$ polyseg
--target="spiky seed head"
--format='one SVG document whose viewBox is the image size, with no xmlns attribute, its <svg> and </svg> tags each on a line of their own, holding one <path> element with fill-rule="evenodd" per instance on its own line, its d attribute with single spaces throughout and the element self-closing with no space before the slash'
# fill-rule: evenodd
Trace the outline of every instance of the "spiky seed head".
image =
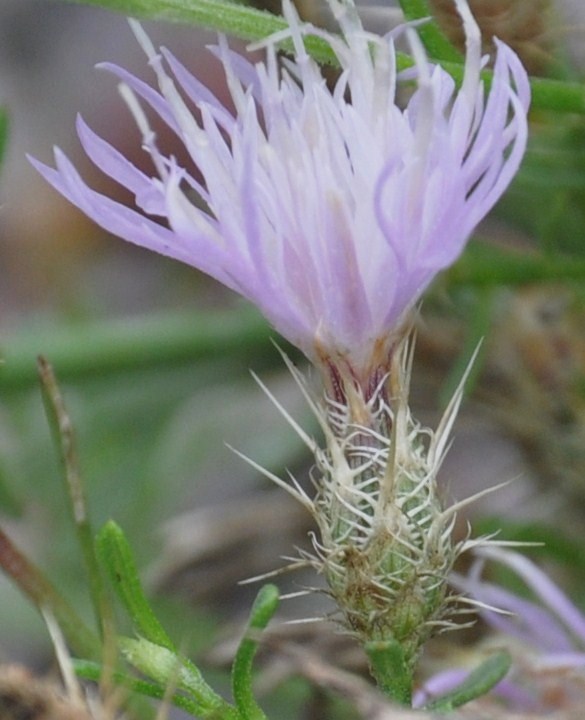
<svg viewBox="0 0 585 720">
<path fill-rule="evenodd" d="M 411 415 L 407 404 L 413 345 L 405 339 L 394 355 L 388 374 L 366 398 L 360 386 L 346 378 L 340 381 L 347 403 L 328 398 L 322 407 L 326 442 L 325 449 L 317 454 L 316 494 L 313 509 L 321 532 L 321 540 L 314 545 L 331 593 L 342 611 L 347 625 L 363 642 L 393 638 L 400 643 L 410 661 L 414 662 L 421 646 L 444 615 L 447 578 L 460 549 L 451 538 L 455 515 L 444 509 L 437 487 L 437 474 L 447 443 L 447 439 L 460 399 L 461 387 L 436 433 L 420 425 Z"/>
<path fill-rule="evenodd" d="M 445 507 L 437 486 L 437 473 L 449 444 L 449 437 L 462 396 L 466 373 L 435 432 L 419 424 L 411 415 L 408 404 L 413 344 L 406 335 L 395 352 L 386 373 L 375 388 L 371 382 L 362 387 L 350 374 L 335 366 L 335 379 L 327 386 L 336 388 L 335 398 L 326 394 L 320 402 L 313 397 L 300 371 L 285 357 L 285 361 L 319 421 L 325 440 L 322 447 L 309 437 L 263 385 L 266 392 L 314 454 L 316 462 L 311 476 L 316 490 L 313 499 L 294 481 L 289 485 L 266 470 L 262 472 L 294 495 L 312 514 L 319 528 L 319 537 L 312 536 L 313 553 L 301 552 L 300 563 L 312 566 L 326 578 L 330 594 L 340 610 L 345 627 L 364 644 L 373 641 L 395 640 L 401 644 L 407 664 L 413 666 L 421 647 L 430 635 L 456 626 L 450 618 L 455 606 L 446 581 L 459 554 L 482 540 L 453 542 L 452 535 L 457 510 L 474 498 Z"/>
</svg>

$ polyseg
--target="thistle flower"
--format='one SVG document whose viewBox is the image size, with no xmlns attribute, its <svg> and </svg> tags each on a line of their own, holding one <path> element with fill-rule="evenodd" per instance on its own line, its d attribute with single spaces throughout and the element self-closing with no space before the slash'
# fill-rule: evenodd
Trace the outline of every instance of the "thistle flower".
<svg viewBox="0 0 585 720">
<path fill-rule="evenodd" d="M 79 120 L 78 132 L 85 151 L 99 168 L 134 193 L 141 214 L 87 188 L 67 158 L 56 149 L 56 170 L 34 163 L 57 189 L 103 227 L 125 239 L 197 267 L 255 303 L 281 334 L 301 349 L 323 372 L 324 398 L 315 401 L 297 370 L 290 368 L 321 423 L 326 445 L 323 449 L 286 415 L 316 457 L 313 500 L 293 480 L 291 485 L 259 468 L 300 500 L 314 516 L 320 531 L 313 553 L 300 558 L 323 572 L 349 629 L 366 645 L 382 640 L 400 648 L 400 675 L 410 678 L 421 645 L 433 631 L 449 626 L 445 581 L 458 554 L 470 545 L 450 540 L 457 505 L 444 510 L 435 481 L 463 391 L 458 390 L 435 433 L 421 426 L 410 414 L 407 400 L 413 349 L 406 338 L 412 308 L 437 273 L 457 259 L 473 229 L 503 193 L 518 168 L 526 145 L 529 88 L 526 73 L 512 50 L 498 42 L 491 89 L 486 101 L 481 76 L 480 34 L 465 0 L 455 0 L 465 27 L 467 47 L 461 90 L 443 69 L 431 65 L 413 28 L 404 28 L 415 62 L 404 77 L 417 85 L 404 110 L 396 102 L 398 80 L 393 35 L 378 37 L 364 32 L 352 0 L 328 0 L 341 28 L 341 38 L 301 23 L 289 0 L 282 0 L 289 30 L 263 41 L 267 59 L 255 65 L 230 50 L 223 38 L 213 51 L 222 63 L 235 111 L 233 115 L 164 48 L 159 56 L 139 26 L 133 28 L 157 77 L 158 92 L 114 65 L 107 65 L 124 83 L 124 95 L 141 130 L 156 176 L 146 176 Z M 138 98 L 180 137 L 192 161 L 192 167 L 182 167 L 158 147 Z M 341 73 L 331 92 L 319 67 L 305 51 L 304 38 L 311 34 L 326 39 L 340 63 Z M 378 678 L 395 698 L 409 701 L 409 681 Z M 288 36 L 294 41 L 294 57 L 279 67 L 276 46 Z"/>
<path fill-rule="evenodd" d="M 352 0 L 328 0 L 342 30 L 342 38 L 301 23 L 289 0 L 282 0 L 289 30 L 265 40 L 266 61 L 254 64 L 229 49 L 223 37 L 212 51 L 220 59 L 235 110 L 235 116 L 165 48 L 158 55 L 139 25 L 132 25 L 156 76 L 158 91 L 113 64 L 102 65 L 122 80 L 124 96 L 143 135 L 143 148 L 152 160 L 154 175 L 144 174 L 79 119 L 77 129 L 83 148 L 97 167 L 135 195 L 137 209 L 131 209 L 88 188 L 63 152 L 55 150 L 57 170 L 32 161 L 51 184 L 103 228 L 129 241 L 194 266 L 252 301 L 284 337 L 301 349 L 313 362 L 346 366 L 352 376 L 366 382 L 381 364 L 386 369 L 402 323 L 434 276 L 457 258 L 474 228 L 499 199 L 518 168 L 526 145 L 529 90 L 526 74 L 514 52 L 498 42 L 492 86 L 486 102 L 481 74 L 480 34 L 464 0 L 455 0 L 464 22 L 467 44 L 464 79 L 460 90 L 444 69 L 430 64 L 413 29 L 405 29 L 416 64 L 408 77 L 418 85 L 404 110 L 396 102 L 398 80 L 393 35 L 381 37 L 364 33 Z M 181 139 L 192 162 L 184 168 L 159 148 L 137 97 Z M 331 93 L 318 66 L 307 54 L 302 40 L 312 34 L 327 39 L 343 70 Z M 287 34 L 294 41 L 295 57 L 279 67 L 277 46 Z"/>
</svg>

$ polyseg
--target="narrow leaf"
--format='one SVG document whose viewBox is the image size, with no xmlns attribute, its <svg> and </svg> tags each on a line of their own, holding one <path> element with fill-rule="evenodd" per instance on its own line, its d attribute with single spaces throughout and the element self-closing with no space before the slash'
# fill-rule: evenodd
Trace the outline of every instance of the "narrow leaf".
<svg viewBox="0 0 585 720">
<path fill-rule="evenodd" d="M 260 634 L 266 627 L 276 611 L 279 603 L 279 593 L 276 586 L 269 584 L 261 588 L 257 596 L 251 611 L 247 630 L 237 651 L 232 670 L 232 690 L 236 706 L 243 720 L 265 720 L 266 716 L 255 700 L 252 688 L 252 669 L 253 661 L 258 649 Z"/>
<path fill-rule="evenodd" d="M 445 280 L 449 285 L 492 286 L 505 284 L 516 285 L 543 281 L 566 280 L 585 280 L 585 259 L 565 255 L 529 254 L 499 249 L 492 245 L 476 242 L 470 244 L 459 261 L 445 273 Z"/>
<path fill-rule="evenodd" d="M 174 651 L 151 642 L 143 638 L 137 640 L 129 638 L 119 638 L 119 646 L 124 656 L 128 662 L 142 673 L 163 687 L 170 688 L 175 687 L 188 693 L 196 705 L 198 717 L 206 718 L 217 717 L 230 718 L 234 716 L 234 708 L 227 703 L 206 683 L 197 667 L 191 662 L 184 659 Z"/>
<path fill-rule="evenodd" d="M 440 389 L 439 397 L 441 407 L 446 408 L 457 389 L 463 375 L 468 371 L 470 360 L 475 356 L 465 384 L 465 392 L 468 396 L 473 393 L 484 366 L 486 354 L 483 342 L 484 338 L 488 337 L 492 322 L 494 311 L 494 287 L 479 287 L 474 293 L 472 306 L 469 311 L 469 317 L 464 344 L 455 362 L 450 369 L 447 377 Z"/>
<path fill-rule="evenodd" d="M 204 680 L 197 666 L 187 658 L 179 656 L 172 641 L 158 620 L 148 601 L 141 585 L 134 557 L 129 544 L 121 528 L 110 520 L 101 530 L 96 540 L 98 556 L 110 575 L 110 579 L 118 596 L 131 618 L 139 634 L 143 636 L 140 640 L 119 639 L 118 644 L 122 649 L 128 661 L 143 672 L 159 682 L 171 684 L 176 679 L 178 686 L 191 693 L 207 714 L 201 717 L 215 717 L 214 713 L 220 708 L 227 719 L 233 710 Z"/>
<path fill-rule="evenodd" d="M 500 651 L 492 655 L 471 672 L 465 680 L 452 691 L 426 705 L 424 709 L 442 712 L 448 712 L 486 694 L 505 677 L 511 667 L 511 656 L 505 651 Z"/>
<path fill-rule="evenodd" d="M 96 540 L 96 546 L 98 557 L 108 572 L 112 584 L 118 596 L 134 623 L 138 632 L 151 642 L 168 649 L 174 652 L 174 645 L 155 615 L 146 597 L 141 585 L 134 557 L 129 544 L 121 528 L 114 521 L 109 521 L 100 531 Z"/>
<path fill-rule="evenodd" d="M 6 516 L 14 518 L 22 516 L 25 505 L 25 500 L 21 492 L 19 493 L 12 485 L 12 469 L 7 461 L 5 457 L 0 457 L 0 511 Z"/>
<path fill-rule="evenodd" d="M 0 385 L 3 393 L 13 390 L 27 389 L 36 382 L 35 363 L 39 346 L 43 347 L 61 379 L 87 380 L 132 370 L 165 368 L 181 364 L 191 366 L 195 361 L 246 353 L 263 356 L 270 347 L 268 324 L 258 313 L 247 308 L 240 311 L 211 313 L 173 312 L 141 318 L 108 320 L 51 326 L 50 330 L 40 327 L 18 332 L 0 345 L 4 363 L 0 366 Z"/>
</svg>

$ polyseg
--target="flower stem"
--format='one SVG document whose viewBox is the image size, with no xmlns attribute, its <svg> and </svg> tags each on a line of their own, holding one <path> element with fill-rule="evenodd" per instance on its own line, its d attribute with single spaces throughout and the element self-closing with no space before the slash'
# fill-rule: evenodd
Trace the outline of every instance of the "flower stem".
<svg viewBox="0 0 585 720">
<path fill-rule="evenodd" d="M 89 582 L 89 588 L 97 624 L 103 637 L 113 634 L 113 622 L 112 610 L 104 590 L 102 578 L 95 553 L 92 528 L 88 513 L 84 487 L 79 469 L 74 432 L 72 424 L 68 414 L 52 367 L 44 357 L 38 357 L 38 368 L 43 399 L 48 420 L 54 439 L 54 443 L 62 463 L 66 494 L 69 500 L 71 515 L 76 529 L 78 542 L 82 553 Z"/>
<path fill-rule="evenodd" d="M 412 701 L 413 673 L 407 662 L 402 646 L 395 640 L 387 641 L 372 641 L 365 644 L 365 650 L 369 660 L 371 673 L 381 691 L 394 701 L 402 705 L 411 706 Z"/>
</svg>

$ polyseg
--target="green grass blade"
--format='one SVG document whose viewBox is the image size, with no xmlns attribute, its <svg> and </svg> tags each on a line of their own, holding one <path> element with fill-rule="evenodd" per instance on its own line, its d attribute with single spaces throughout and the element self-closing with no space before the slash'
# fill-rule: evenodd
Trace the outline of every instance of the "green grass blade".
<svg viewBox="0 0 585 720">
<path fill-rule="evenodd" d="M 112 611 L 103 587 L 103 580 L 96 555 L 91 525 L 88 512 L 84 488 L 78 462 L 75 439 L 72 423 L 70 419 L 52 367 L 44 357 L 38 357 L 38 369 L 43 400 L 47 417 L 54 439 L 54 443 L 61 460 L 66 492 L 69 502 L 69 506 L 89 581 L 90 594 L 97 623 L 103 637 L 113 633 L 113 622 Z"/>
</svg>

